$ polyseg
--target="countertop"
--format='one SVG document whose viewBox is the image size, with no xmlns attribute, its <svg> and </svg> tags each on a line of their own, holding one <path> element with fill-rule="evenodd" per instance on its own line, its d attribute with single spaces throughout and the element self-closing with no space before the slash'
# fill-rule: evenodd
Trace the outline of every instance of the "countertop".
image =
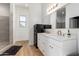
<svg viewBox="0 0 79 59">
<path fill-rule="evenodd" d="M 68 36 L 60 36 L 55 34 L 49 33 L 38 33 L 38 35 L 43 35 L 48 37 L 52 39 L 53 38 L 55 39 L 53 40 L 62 41 L 67 41 L 72 40 L 76 40 L 74 36 L 66 37 Z"/>
</svg>

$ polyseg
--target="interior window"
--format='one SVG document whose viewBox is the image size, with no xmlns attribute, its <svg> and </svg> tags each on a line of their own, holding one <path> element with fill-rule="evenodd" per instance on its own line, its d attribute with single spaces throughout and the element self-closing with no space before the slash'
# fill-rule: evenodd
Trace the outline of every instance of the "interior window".
<svg viewBox="0 0 79 59">
<path fill-rule="evenodd" d="M 20 22 L 19 20 L 20 26 L 21 27 L 25 27 L 26 25 L 26 16 L 20 16 Z"/>
</svg>

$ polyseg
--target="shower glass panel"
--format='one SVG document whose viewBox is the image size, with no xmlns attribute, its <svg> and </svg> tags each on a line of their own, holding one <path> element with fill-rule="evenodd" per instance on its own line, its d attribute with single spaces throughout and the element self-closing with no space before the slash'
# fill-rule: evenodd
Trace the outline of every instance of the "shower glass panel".
<svg viewBox="0 0 79 59">
<path fill-rule="evenodd" d="M 9 20 L 10 16 L 9 18 L 10 12 L 10 4 L 6 3 L 0 3 L 0 50 L 4 48 L 9 45 L 10 42 L 9 37 Z"/>
<path fill-rule="evenodd" d="M 1 49 L 8 45 L 9 43 L 9 17 L 6 17 L 0 16 L 0 49 Z"/>
</svg>

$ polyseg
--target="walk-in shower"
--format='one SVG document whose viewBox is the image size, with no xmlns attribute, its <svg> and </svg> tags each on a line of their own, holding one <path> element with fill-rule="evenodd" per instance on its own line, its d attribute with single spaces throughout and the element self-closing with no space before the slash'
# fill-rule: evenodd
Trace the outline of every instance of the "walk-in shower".
<svg viewBox="0 0 79 59">
<path fill-rule="evenodd" d="M 9 18 L 10 14 L 10 4 L 6 3 L 0 3 L 0 50 L 8 45 L 9 45 L 10 42 L 9 37 L 9 20 L 10 16 Z"/>
</svg>

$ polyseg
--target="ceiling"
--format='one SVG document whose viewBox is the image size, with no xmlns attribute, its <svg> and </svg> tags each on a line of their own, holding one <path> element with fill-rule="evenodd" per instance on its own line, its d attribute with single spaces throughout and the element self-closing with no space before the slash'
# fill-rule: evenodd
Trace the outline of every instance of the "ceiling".
<svg viewBox="0 0 79 59">
<path fill-rule="evenodd" d="M 27 9 L 28 5 L 27 3 L 17 3 L 14 5 L 21 7 L 26 7 Z"/>
</svg>

